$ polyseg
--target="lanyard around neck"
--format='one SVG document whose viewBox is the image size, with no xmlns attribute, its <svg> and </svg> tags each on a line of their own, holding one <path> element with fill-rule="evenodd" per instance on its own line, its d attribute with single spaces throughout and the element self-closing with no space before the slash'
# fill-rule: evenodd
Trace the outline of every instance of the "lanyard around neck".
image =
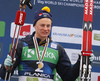
<svg viewBox="0 0 100 81">
<path fill-rule="evenodd" d="M 46 43 L 44 49 L 42 53 L 42 56 L 40 60 L 40 57 L 39 48 L 37 40 L 35 35 L 34 34 L 33 39 L 36 51 L 36 53 L 38 57 L 39 62 L 42 62 L 43 59 L 47 49 L 49 42 L 49 38 L 50 37 L 46 38 Z"/>
</svg>

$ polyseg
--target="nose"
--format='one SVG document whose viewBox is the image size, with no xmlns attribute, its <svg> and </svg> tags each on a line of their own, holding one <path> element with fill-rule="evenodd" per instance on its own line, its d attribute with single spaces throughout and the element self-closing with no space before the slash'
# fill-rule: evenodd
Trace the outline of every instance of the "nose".
<svg viewBox="0 0 100 81">
<path fill-rule="evenodd" d="M 46 26 L 45 25 L 44 30 L 48 30 L 48 27 Z"/>
</svg>

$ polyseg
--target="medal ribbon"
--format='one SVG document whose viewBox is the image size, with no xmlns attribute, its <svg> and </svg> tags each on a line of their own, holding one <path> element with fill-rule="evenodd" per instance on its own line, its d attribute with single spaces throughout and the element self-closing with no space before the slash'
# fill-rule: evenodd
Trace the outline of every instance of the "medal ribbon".
<svg viewBox="0 0 100 81">
<path fill-rule="evenodd" d="M 41 60 L 40 58 L 39 49 L 36 37 L 34 34 L 33 39 L 36 51 L 39 61 L 40 62 L 42 62 L 43 59 L 48 46 L 49 42 L 49 38 L 46 38 L 46 42 L 47 41 L 45 45 L 44 50 L 43 49 Z"/>
</svg>

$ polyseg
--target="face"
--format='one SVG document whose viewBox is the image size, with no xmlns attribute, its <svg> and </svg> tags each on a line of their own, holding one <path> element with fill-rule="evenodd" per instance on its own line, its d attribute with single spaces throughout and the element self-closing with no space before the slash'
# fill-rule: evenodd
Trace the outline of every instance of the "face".
<svg viewBox="0 0 100 81">
<path fill-rule="evenodd" d="M 50 34 L 51 28 L 51 23 L 52 23 L 51 19 L 47 18 L 43 18 L 39 20 L 36 22 L 36 23 L 34 27 L 36 32 L 35 35 L 36 33 L 36 37 L 42 39 L 40 40 L 45 40 L 48 36 Z"/>
</svg>

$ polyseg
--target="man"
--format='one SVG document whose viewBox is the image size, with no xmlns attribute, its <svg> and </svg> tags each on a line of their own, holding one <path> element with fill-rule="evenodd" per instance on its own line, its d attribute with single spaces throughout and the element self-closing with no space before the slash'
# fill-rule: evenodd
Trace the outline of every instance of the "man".
<svg viewBox="0 0 100 81">
<path fill-rule="evenodd" d="M 39 10 L 35 12 L 34 18 L 33 25 L 35 29 L 35 33 L 34 31 L 32 35 L 25 36 L 27 37 L 21 39 L 18 43 L 18 44 L 15 57 L 16 59 L 14 66 L 12 63 L 11 57 L 8 55 L 4 62 L 4 63 L 0 69 L 0 76 L 3 80 L 4 79 L 6 70 L 5 66 L 12 66 L 13 65 L 12 71 L 12 75 L 16 67 L 18 67 L 19 79 L 19 81 L 49 81 L 53 81 L 54 76 L 53 72 L 56 68 L 58 74 L 59 74 L 63 81 L 75 81 L 76 79 L 79 75 L 79 68 L 80 60 L 78 59 L 76 63 L 71 68 L 71 63 L 68 56 L 67 55 L 63 47 L 57 43 L 52 41 L 49 37 L 50 31 L 51 31 L 52 19 L 52 15 L 50 13 L 50 8 L 46 6 L 47 7 L 42 8 L 42 10 Z"/>
</svg>

